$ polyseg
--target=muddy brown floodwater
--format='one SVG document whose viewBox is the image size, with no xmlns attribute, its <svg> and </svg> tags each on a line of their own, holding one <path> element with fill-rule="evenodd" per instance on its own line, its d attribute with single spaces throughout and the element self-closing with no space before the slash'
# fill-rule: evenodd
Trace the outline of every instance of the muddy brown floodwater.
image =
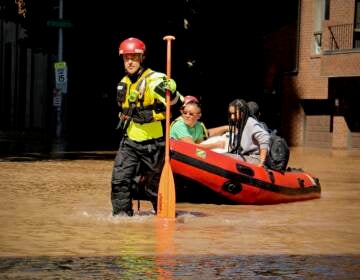
<svg viewBox="0 0 360 280">
<path fill-rule="evenodd" d="M 141 200 L 140 211 L 133 217 L 111 217 L 110 182 L 114 153 L 106 154 L 97 152 L 88 157 L 86 153 L 70 158 L 46 159 L 33 155 L 18 157 L 1 157 L 0 165 L 0 279 L 309 279 L 360 279 L 360 151 L 348 151 L 302 148 L 292 148 L 289 166 L 302 168 L 320 179 L 322 194 L 320 199 L 265 206 L 220 204 L 211 202 L 199 203 L 183 201 L 176 204 L 177 218 L 173 221 L 161 220 L 150 214 L 150 203 Z M 137 211 L 137 201 L 133 206 Z"/>
</svg>

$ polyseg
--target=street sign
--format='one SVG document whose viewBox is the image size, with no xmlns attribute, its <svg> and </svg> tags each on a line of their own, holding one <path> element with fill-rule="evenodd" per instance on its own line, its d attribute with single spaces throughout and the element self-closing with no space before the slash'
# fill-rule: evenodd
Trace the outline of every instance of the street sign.
<svg viewBox="0 0 360 280">
<path fill-rule="evenodd" d="M 53 106 L 59 110 L 60 110 L 62 103 L 62 94 L 60 90 L 56 89 L 54 89 L 53 92 Z"/>
<path fill-rule="evenodd" d="M 47 26 L 52 27 L 64 28 L 68 28 L 73 27 L 73 25 L 70 20 L 61 19 L 57 19 L 55 20 L 48 20 L 47 22 Z"/>
<path fill-rule="evenodd" d="M 66 94 L 67 92 L 67 67 L 66 62 L 62 61 L 61 62 L 57 62 L 54 64 L 55 70 L 55 79 L 56 89 L 60 90 L 62 93 Z"/>
</svg>

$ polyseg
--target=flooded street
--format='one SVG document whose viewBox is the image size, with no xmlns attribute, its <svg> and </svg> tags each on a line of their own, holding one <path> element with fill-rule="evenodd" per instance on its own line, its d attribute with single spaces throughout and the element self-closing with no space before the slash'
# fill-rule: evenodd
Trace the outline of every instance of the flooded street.
<svg viewBox="0 0 360 280">
<path fill-rule="evenodd" d="M 320 149 L 292 148 L 289 166 L 302 168 L 320 179 L 322 190 L 321 198 L 307 201 L 264 206 L 219 204 L 210 202 L 202 203 L 178 202 L 176 206 L 177 217 L 174 222 L 158 219 L 150 213 L 151 204 L 142 200 L 138 212 L 138 201 L 134 201 L 135 217 L 111 217 L 110 183 L 114 153 L 106 152 L 54 159 L 46 159 L 33 155 L 0 158 L 0 279 L 204 279 L 360 279 L 360 151 L 335 151 Z"/>
</svg>

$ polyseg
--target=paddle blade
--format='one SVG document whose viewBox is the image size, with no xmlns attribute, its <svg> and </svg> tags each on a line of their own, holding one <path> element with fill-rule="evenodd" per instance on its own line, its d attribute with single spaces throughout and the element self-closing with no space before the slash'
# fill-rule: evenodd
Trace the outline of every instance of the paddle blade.
<svg viewBox="0 0 360 280">
<path fill-rule="evenodd" d="M 175 209 L 176 201 L 175 188 L 175 184 L 170 162 L 165 161 L 161 175 L 159 184 L 158 195 L 157 212 L 157 216 L 163 218 L 175 218 Z"/>
</svg>

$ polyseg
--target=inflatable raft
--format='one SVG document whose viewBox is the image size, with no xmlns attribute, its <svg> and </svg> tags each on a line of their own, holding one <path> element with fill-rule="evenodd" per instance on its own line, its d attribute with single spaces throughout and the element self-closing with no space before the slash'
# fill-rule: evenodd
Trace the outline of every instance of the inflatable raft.
<svg viewBox="0 0 360 280">
<path fill-rule="evenodd" d="M 209 188 L 223 198 L 225 198 L 232 202 L 240 204 L 255 204 L 259 205 L 285 203 L 320 198 L 321 194 L 321 188 L 319 179 L 310 173 L 305 172 L 301 169 L 292 168 L 288 168 L 285 172 L 281 172 L 257 166 L 225 153 L 220 153 L 178 140 L 170 139 L 170 149 L 171 165 L 174 176 L 180 176 Z"/>
</svg>

